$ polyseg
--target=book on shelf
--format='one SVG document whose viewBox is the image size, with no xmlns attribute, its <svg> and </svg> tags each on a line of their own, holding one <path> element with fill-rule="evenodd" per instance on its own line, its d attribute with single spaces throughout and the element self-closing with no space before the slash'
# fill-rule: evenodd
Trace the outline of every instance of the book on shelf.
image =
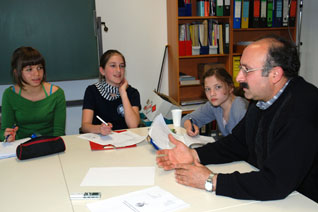
<svg viewBox="0 0 318 212">
<path fill-rule="evenodd" d="M 195 99 L 197 100 L 193 100 L 181 101 L 180 105 L 181 103 L 181 106 L 196 105 L 198 105 L 206 103 L 207 100 L 205 99 Z"/>
<path fill-rule="evenodd" d="M 179 25 L 179 56 L 192 55 L 220 54 L 225 54 L 229 53 L 229 23 L 221 23 L 214 19 L 207 19 L 209 20 L 197 21 L 193 22 L 190 24 L 183 24 Z M 182 43 L 185 43 L 189 41 L 185 47 L 185 51 L 181 51 Z M 188 45 L 192 45 L 192 52 L 187 50 Z"/>
<path fill-rule="evenodd" d="M 196 78 L 194 76 L 188 75 L 182 72 L 179 72 L 179 80 L 182 81 L 186 81 L 195 80 Z"/>
<path fill-rule="evenodd" d="M 233 64 L 232 77 L 234 84 L 235 87 L 239 87 L 240 85 L 236 80 L 236 78 L 240 70 L 239 65 L 240 67 L 240 58 L 242 57 L 238 56 L 233 56 Z"/>
<path fill-rule="evenodd" d="M 180 85 L 198 85 L 200 84 L 200 80 L 197 80 L 194 76 L 188 75 L 182 72 L 179 72 L 179 77 Z"/>
<path fill-rule="evenodd" d="M 227 23 L 223 25 L 225 26 L 224 29 L 225 33 L 224 34 L 224 52 L 225 54 L 229 54 L 229 45 L 230 47 L 229 42 L 229 36 L 230 38 L 229 33 L 230 30 L 229 29 L 229 24 Z"/>
<path fill-rule="evenodd" d="M 224 54 L 224 43 L 223 39 L 224 40 L 223 25 L 224 24 L 219 24 L 218 27 L 219 27 L 218 30 L 219 30 L 218 43 L 219 49 L 218 53 L 220 54 Z"/>
<path fill-rule="evenodd" d="M 200 84 L 200 80 L 186 80 L 184 81 L 180 81 L 180 85 L 199 85 Z"/>
</svg>

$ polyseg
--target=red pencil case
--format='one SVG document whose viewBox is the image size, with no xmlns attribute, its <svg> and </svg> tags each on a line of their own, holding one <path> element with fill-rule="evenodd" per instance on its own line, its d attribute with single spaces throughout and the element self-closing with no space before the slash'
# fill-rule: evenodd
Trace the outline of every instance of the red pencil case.
<svg viewBox="0 0 318 212">
<path fill-rule="evenodd" d="M 63 139 L 59 136 L 58 137 L 54 136 L 39 136 L 41 137 L 32 138 L 32 139 L 21 144 L 17 147 L 16 152 L 17 158 L 21 160 L 29 159 L 52 154 L 65 151 L 65 144 Z"/>
</svg>

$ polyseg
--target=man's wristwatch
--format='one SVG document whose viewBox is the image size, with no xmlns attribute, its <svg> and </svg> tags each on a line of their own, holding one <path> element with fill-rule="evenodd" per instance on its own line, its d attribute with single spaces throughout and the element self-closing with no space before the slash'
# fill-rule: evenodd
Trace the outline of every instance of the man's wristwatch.
<svg viewBox="0 0 318 212">
<path fill-rule="evenodd" d="M 211 173 L 205 183 L 205 190 L 209 192 L 212 192 L 213 190 L 214 185 L 213 184 L 212 180 L 215 175 L 217 174 L 215 173 Z"/>
</svg>

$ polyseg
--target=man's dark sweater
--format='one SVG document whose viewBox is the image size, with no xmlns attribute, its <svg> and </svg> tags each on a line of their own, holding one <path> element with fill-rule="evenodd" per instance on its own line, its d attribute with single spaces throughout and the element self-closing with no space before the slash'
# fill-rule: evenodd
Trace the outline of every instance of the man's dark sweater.
<svg viewBox="0 0 318 212">
<path fill-rule="evenodd" d="M 216 194 L 241 199 L 268 200 L 282 199 L 289 195 L 292 191 L 296 190 L 315 201 L 318 202 L 318 89 L 314 86 L 308 83 L 301 77 L 296 77 L 290 81 L 287 87 L 278 99 L 267 110 L 262 110 L 257 107 L 255 102 L 251 102 L 247 112 L 245 116 L 239 124 L 235 127 L 230 135 L 214 143 L 196 149 L 200 158 L 202 164 L 217 164 L 243 160 L 258 168 L 260 170 L 240 174 L 238 171 L 230 174 L 219 174 L 217 179 Z"/>
</svg>

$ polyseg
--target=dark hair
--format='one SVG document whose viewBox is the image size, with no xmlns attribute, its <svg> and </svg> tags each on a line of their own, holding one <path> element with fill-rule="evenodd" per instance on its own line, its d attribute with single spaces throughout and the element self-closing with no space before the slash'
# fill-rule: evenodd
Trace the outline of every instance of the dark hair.
<svg viewBox="0 0 318 212">
<path fill-rule="evenodd" d="M 22 75 L 22 71 L 24 67 L 31 65 L 36 65 L 41 64 L 43 67 L 43 77 L 42 82 L 46 80 L 45 61 L 43 57 L 38 50 L 35 49 L 31 47 L 18 47 L 14 52 L 12 56 L 11 63 L 11 70 L 13 78 L 14 83 L 18 84 L 21 88 L 23 87 L 23 83 L 27 83 L 23 80 Z"/>
<path fill-rule="evenodd" d="M 231 76 L 225 69 L 220 67 L 215 67 L 217 68 L 212 68 L 207 70 L 203 75 L 202 78 L 202 83 L 204 86 L 204 82 L 205 78 L 209 77 L 214 76 L 219 80 L 225 83 L 230 87 L 234 88 L 234 84 Z"/>
<path fill-rule="evenodd" d="M 117 50 L 111 49 L 107 51 L 101 56 L 100 60 L 100 64 L 99 66 L 103 68 L 105 68 L 106 65 L 109 59 L 114 55 L 116 55 L 116 54 L 121 56 L 124 62 L 124 66 L 126 67 L 126 63 L 125 58 L 122 53 Z M 103 78 L 103 77 L 100 73 L 99 76 L 101 81 Z"/>
<path fill-rule="evenodd" d="M 270 44 L 266 60 L 264 66 L 263 72 L 263 76 L 268 76 L 269 72 L 273 67 L 278 66 L 282 68 L 284 72 L 285 77 L 289 79 L 298 76 L 299 71 L 300 67 L 300 61 L 298 52 L 295 44 L 291 41 L 287 40 L 284 38 L 280 36 L 273 34 L 269 35 L 267 35 L 257 40 L 260 40 L 267 39 L 271 40 L 271 44 Z"/>
</svg>

